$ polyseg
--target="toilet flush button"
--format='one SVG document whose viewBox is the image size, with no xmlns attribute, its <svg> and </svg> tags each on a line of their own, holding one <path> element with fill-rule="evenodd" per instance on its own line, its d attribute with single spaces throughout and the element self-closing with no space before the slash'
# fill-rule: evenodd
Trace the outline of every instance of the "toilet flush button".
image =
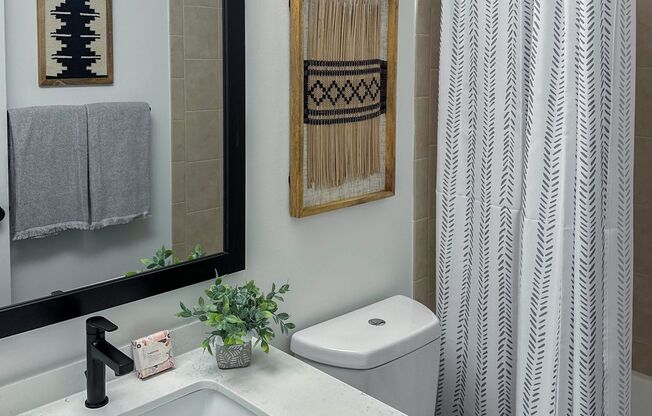
<svg viewBox="0 0 652 416">
<path fill-rule="evenodd" d="M 385 321 L 381 319 L 376 318 L 368 320 L 368 323 L 373 326 L 382 326 L 386 324 L 386 321 Z"/>
</svg>

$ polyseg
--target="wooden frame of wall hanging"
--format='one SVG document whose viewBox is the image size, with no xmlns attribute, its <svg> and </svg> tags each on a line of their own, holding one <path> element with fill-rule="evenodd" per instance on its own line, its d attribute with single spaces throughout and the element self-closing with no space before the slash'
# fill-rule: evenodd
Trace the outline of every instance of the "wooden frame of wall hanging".
<svg viewBox="0 0 652 416">
<path fill-rule="evenodd" d="M 290 118 L 291 128 L 290 159 L 290 216 L 301 218 L 394 196 L 395 182 L 397 37 L 398 0 L 290 0 L 291 14 L 291 77 Z M 334 52 L 332 45 L 355 45 L 336 48 Z M 355 7 L 370 7 L 352 11 Z"/>
</svg>

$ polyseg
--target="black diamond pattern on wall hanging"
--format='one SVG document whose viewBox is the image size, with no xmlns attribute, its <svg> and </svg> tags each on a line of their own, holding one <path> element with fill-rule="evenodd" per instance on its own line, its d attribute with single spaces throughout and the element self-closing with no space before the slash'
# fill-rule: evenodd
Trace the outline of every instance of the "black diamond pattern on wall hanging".
<svg viewBox="0 0 652 416">
<path fill-rule="evenodd" d="M 386 112 L 386 103 L 387 61 L 379 60 L 347 61 L 325 61 L 305 60 L 304 65 L 304 123 L 309 124 L 344 124 L 366 120 L 377 117 Z"/>
<path fill-rule="evenodd" d="M 113 81 L 113 74 L 111 0 L 38 0 L 39 56 L 39 81 L 41 86 L 50 85 L 109 84 Z"/>
</svg>

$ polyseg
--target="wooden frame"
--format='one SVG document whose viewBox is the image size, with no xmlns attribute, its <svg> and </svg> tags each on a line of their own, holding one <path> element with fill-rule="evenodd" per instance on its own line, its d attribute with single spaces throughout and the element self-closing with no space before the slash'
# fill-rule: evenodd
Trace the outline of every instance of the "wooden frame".
<svg viewBox="0 0 652 416">
<path fill-rule="evenodd" d="M 56 79 L 47 78 L 46 72 L 45 45 L 46 36 L 45 31 L 45 0 L 36 0 L 37 4 L 38 42 L 39 86 L 56 86 L 79 85 L 100 85 L 113 84 L 114 80 L 113 41 L 112 1 L 113 0 L 106 0 L 107 46 L 107 76 L 95 78 L 78 78 Z"/>
<path fill-rule="evenodd" d="M 290 154 L 290 214 L 294 217 L 300 218 L 374 201 L 394 196 L 395 184 L 396 103 L 396 76 L 397 56 L 398 0 L 388 0 L 387 55 L 387 91 L 386 114 L 385 171 L 385 190 L 309 207 L 304 206 L 304 180 L 303 176 L 304 156 L 304 57 L 303 26 L 304 22 L 303 9 L 304 0 L 290 0 L 291 14 L 291 63 L 290 86 L 291 90 L 290 103 L 290 127 L 291 131 Z"/>
<path fill-rule="evenodd" d="M 157 270 L 142 273 L 132 278 L 121 277 L 64 292 L 58 292 L 50 296 L 0 308 L 0 339 L 143 299 L 214 278 L 215 271 L 222 276 L 242 271 L 245 267 L 245 189 L 246 185 L 245 124 L 246 104 L 245 71 L 245 0 L 223 0 L 224 90 L 225 110 L 224 121 L 224 182 L 224 252 Z M 0 50 L 3 50 L 2 36 L 0 36 Z"/>
</svg>

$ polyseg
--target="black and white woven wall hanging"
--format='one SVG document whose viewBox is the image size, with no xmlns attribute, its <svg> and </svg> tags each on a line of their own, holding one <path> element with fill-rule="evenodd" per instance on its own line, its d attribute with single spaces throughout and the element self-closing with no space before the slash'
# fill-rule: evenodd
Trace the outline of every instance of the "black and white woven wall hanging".
<svg viewBox="0 0 652 416">
<path fill-rule="evenodd" d="M 39 82 L 40 86 L 94 84 L 113 84 L 112 18 L 112 0 L 37 0 L 38 9 Z"/>
<path fill-rule="evenodd" d="M 394 192 L 395 117 L 395 98 L 397 27 L 397 0 L 292 0 L 291 93 L 291 216 L 303 217 L 392 196 Z"/>
</svg>

